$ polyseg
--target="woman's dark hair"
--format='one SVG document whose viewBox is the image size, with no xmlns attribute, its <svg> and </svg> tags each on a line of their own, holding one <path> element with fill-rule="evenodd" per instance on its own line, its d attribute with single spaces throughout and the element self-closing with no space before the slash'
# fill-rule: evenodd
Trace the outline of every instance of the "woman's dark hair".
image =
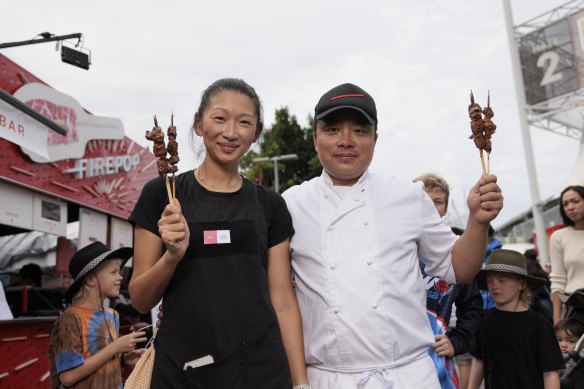
<svg viewBox="0 0 584 389">
<path fill-rule="evenodd" d="M 560 204 L 559 208 L 560 210 L 560 214 L 563 220 L 564 225 L 569 226 L 574 226 L 575 223 L 568 217 L 565 211 L 563 206 L 562 201 L 564 195 L 567 191 L 572 190 L 578 193 L 583 200 L 584 200 L 584 186 L 575 185 L 573 186 L 569 186 L 564 189 L 561 193 L 560 198 Z"/>
<path fill-rule="evenodd" d="M 255 106 L 257 121 L 258 121 L 257 125 L 261 133 L 263 129 L 263 109 L 259 98 L 253 87 L 248 84 L 243 80 L 234 78 L 225 78 L 214 81 L 209 87 L 203 91 L 199 107 L 197 113 L 201 118 L 211 99 L 216 94 L 225 90 L 234 91 L 242 94 L 250 98 Z"/>
<path fill-rule="evenodd" d="M 526 259 L 526 268 L 528 275 L 536 277 L 544 278 L 548 287 L 550 286 L 549 281 L 549 275 L 543 269 L 539 263 L 536 258 L 536 254 L 535 250 L 530 249 L 525 251 L 524 255 Z"/>
</svg>

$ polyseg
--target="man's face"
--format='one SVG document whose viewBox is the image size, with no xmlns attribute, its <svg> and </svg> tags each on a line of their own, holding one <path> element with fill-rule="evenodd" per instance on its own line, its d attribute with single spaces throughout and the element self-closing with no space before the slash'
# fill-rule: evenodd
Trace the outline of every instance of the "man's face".
<svg viewBox="0 0 584 389">
<path fill-rule="evenodd" d="M 427 193 L 432 200 L 436 209 L 441 217 L 442 217 L 446 216 L 448 203 L 447 204 L 446 194 L 441 190 L 437 189 L 435 190 L 427 191 Z"/>
<path fill-rule="evenodd" d="M 330 176 L 334 185 L 340 185 L 349 186 L 355 184 L 371 163 L 377 136 L 374 126 L 368 123 L 358 111 L 351 109 L 342 109 L 334 112 L 318 122 L 312 138 L 321 163 L 324 169 Z"/>
</svg>

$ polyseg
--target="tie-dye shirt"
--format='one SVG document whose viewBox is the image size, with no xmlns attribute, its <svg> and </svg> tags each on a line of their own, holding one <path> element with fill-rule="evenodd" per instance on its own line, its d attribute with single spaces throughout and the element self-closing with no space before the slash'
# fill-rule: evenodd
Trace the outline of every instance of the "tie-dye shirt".
<svg viewBox="0 0 584 389">
<path fill-rule="evenodd" d="M 109 308 L 104 310 L 87 308 L 76 305 L 68 307 L 65 311 L 53 325 L 49 347 L 49 357 L 51 385 L 51 389 L 57 389 L 62 387 L 58 374 L 79 366 L 83 364 L 85 360 L 98 352 L 118 337 L 119 325 L 119 316 L 113 309 Z M 72 388 L 81 389 L 91 388 L 110 389 L 122 388 L 122 376 L 119 358 L 116 354 L 105 364 L 93 373 L 76 383 Z"/>
</svg>

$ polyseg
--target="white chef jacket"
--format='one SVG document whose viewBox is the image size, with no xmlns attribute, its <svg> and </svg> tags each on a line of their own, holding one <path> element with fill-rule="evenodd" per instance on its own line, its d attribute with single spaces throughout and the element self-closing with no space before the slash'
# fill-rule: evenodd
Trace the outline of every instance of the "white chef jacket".
<svg viewBox="0 0 584 389">
<path fill-rule="evenodd" d="M 457 237 L 442 221 L 429 197 L 423 190 L 423 184 L 372 173 L 367 171 L 342 199 L 334 192 L 331 178 L 324 171 L 321 176 L 289 189 L 283 194 L 292 217 L 295 233 L 291 240 L 292 266 L 296 283 L 296 294 L 301 312 L 307 364 L 334 371 L 356 372 L 373 369 L 399 366 L 425 356 L 434 339 L 426 314 L 426 294 L 419 268 L 419 258 L 423 258 L 427 273 L 455 284 L 451 253 Z"/>
</svg>

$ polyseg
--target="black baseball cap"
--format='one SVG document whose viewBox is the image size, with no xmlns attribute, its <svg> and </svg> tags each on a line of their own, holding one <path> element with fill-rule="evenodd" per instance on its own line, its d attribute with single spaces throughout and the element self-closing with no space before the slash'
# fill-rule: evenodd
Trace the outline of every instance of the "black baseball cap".
<svg viewBox="0 0 584 389">
<path fill-rule="evenodd" d="M 320 99 L 315 108 L 315 120 L 322 119 L 331 113 L 340 109 L 344 109 L 348 108 L 357 110 L 365 117 L 370 124 L 375 125 L 378 123 L 376 105 L 371 95 L 361 88 L 351 83 L 346 83 L 335 87 L 324 94 Z"/>
</svg>

